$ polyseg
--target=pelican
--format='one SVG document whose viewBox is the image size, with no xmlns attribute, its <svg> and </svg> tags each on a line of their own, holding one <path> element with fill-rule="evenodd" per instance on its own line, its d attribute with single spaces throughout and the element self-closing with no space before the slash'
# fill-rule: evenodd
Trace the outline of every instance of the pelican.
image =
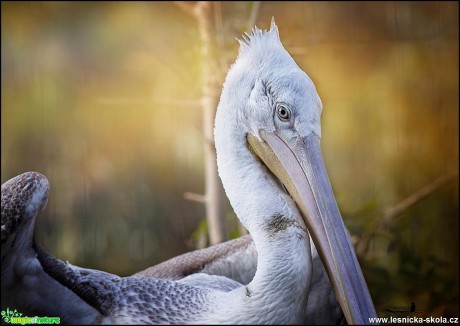
<svg viewBox="0 0 460 326">
<path fill-rule="evenodd" d="M 49 193 L 49 183 L 45 176 L 36 172 L 24 173 L 4 183 L 1 188 L 1 210 L 2 308 L 16 309 L 25 315 L 61 317 L 61 323 L 86 324 L 261 324 L 338 323 L 342 313 L 349 324 L 369 324 L 376 313 L 347 231 L 339 212 L 323 161 L 320 148 L 322 103 L 311 79 L 297 65 L 282 45 L 276 24 L 273 20 L 269 30 L 254 29 L 240 41 L 239 53 L 226 78 L 215 118 L 215 142 L 219 174 L 234 211 L 251 235 L 202 250 L 186 254 L 128 277 L 121 277 L 106 272 L 78 267 L 53 257 L 35 242 L 33 235 L 36 216 L 46 205 Z"/>
</svg>

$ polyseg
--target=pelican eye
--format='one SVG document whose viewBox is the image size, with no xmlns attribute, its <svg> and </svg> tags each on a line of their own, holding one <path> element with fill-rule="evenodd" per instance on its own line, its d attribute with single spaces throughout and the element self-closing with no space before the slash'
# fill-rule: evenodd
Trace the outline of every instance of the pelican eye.
<svg viewBox="0 0 460 326">
<path fill-rule="evenodd" d="M 289 109 L 286 105 L 280 104 L 277 107 L 277 114 L 280 120 L 285 121 L 289 121 L 291 116 L 291 113 Z"/>
</svg>

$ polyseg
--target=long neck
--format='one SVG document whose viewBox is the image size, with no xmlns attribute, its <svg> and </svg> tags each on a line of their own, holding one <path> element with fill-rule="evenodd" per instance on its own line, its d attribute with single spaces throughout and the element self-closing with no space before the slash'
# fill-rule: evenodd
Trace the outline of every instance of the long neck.
<svg viewBox="0 0 460 326">
<path fill-rule="evenodd" d="M 231 121 L 236 121 L 235 117 L 221 116 L 217 115 L 216 122 L 216 144 L 219 173 L 227 195 L 237 215 L 253 237 L 258 254 L 258 266 L 254 279 L 243 289 L 234 290 L 239 294 L 230 294 L 233 303 L 223 308 L 228 316 L 232 314 L 229 307 L 238 307 L 239 315 L 253 316 L 255 322 L 259 323 L 263 320 L 272 323 L 276 321 L 292 323 L 299 321 L 302 309 L 306 307 L 312 270 L 311 265 L 310 237 L 294 203 L 279 187 L 277 183 L 262 164 L 252 154 L 247 147 L 245 137 Z"/>
</svg>

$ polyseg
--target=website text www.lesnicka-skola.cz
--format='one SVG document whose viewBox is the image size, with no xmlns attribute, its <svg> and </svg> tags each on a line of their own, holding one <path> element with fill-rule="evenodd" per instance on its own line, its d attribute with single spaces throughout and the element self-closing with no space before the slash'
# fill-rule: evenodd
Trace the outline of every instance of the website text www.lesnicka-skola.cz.
<svg viewBox="0 0 460 326">
<path fill-rule="evenodd" d="M 459 324 L 459 317 L 448 317 L 450 318 L 444 317 L 376 317 L 369 320 L 371 324 L 419 324 L 417 323 L 424 324 Z"/>
</svg>

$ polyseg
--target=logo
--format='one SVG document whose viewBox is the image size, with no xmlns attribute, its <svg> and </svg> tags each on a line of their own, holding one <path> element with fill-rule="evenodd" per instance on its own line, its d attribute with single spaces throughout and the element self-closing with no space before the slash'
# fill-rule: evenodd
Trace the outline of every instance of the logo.
<svg viewBox="0 0 460 326">
<path fill-rule="evenodd" d="M 389 312 L 392 316 L 401 317 L 405 317 L 413 314 L 420 313 L 423 311 L 416 310 L 416 306 L 414 302 L 412 302 L 410 306 L 393 306 L 386 309 L 385 310 L 388 314 Z"/>
<path fill-rule="evenodd" d="M 15 309 L 11 311 L 8 306 L 7 309 L 1 311 L 1 316 L 4 322 L 10 324 L 18 324 L 22 325 L 31 324 L 60 324 L 60 317 L 39 317 L 37 316 L 33 317 L 23 316 L 23 314 L 19 312 Z"/>
</svg>

